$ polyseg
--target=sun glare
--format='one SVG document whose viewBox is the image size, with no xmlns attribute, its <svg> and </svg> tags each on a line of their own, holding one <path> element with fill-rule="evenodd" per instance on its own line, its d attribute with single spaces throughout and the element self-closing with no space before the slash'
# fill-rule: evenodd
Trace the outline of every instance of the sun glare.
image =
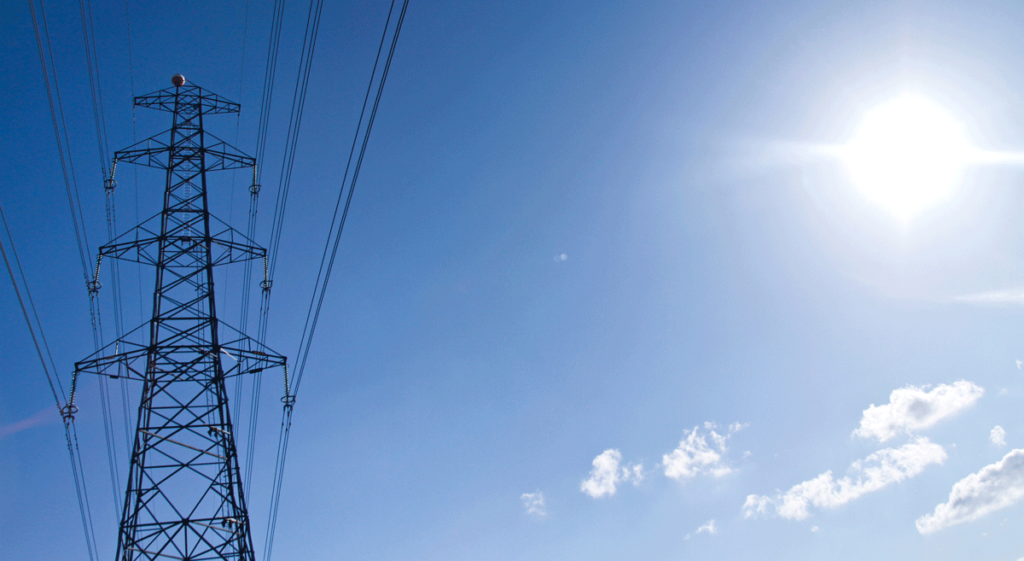
<svg viewBox="0 0 1024 561">
<path fill-rule="evenodd" d="M 921 210 L 946 198 L 959 183 L 969 150 L 961 125 L 936 104 L 917 96 L 905 96 L 866 113 L 853 139 L 844 149 L 845 159 L 852 182 L 869 201 L 904 219 L 908 219 Z"/>
</svg>

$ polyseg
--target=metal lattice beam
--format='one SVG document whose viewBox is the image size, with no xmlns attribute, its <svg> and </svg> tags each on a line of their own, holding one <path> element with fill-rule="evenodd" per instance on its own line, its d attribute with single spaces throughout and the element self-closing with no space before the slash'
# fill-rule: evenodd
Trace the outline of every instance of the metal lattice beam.
<svg viewBox="0 0 1024 561">
<path fill-rule="evenodd" d="M 266 257 L 265 250 L 209 214 L 206 172 L 255 166 L 253 159 L 203 130 L 203 115 L 238 112 L 240 106 L 175 77 L 175 87 L 135 98 L 135 105 L 172 112 L 174 122 L 169 130 L 115 154 L 118 161 L 166 169 L 163 211 L 100 248 L 100 256 L 154 265 L 156 273 L 151 321 L 76 365 L 76 374 L 88 373 L 142 381 L 142 392 L 117 549 L 117 561 L 176 559 L 194 561 L 217 560 L 251 560 L 255 558 L 225 384 L 226 378 L 286 366 L 286 359 L 217 320 L 213 278 L 213 266 Z"/>
</svg>

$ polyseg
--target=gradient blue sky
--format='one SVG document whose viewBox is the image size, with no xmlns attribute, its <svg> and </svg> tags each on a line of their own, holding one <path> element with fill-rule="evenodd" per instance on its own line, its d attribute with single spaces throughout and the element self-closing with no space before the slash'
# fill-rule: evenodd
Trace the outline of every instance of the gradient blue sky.
<svg viewBox="0 0 1024 561">
<path fill-rule="evenodd" d="M 845 144 L 866 111 L 908 92 L 930 98 L 964 124 L 973 145 L 987 150 L 1024 151 L 1024 6 L 1010 2 L 413 2 L 402 33 L 298 403 L 275 547 L 277 559 L 482 560 L 647 559 L 1020 559 L 1021 502 L 924 534 L 918 529 L 961 481 L 976 473 L 1006 498 L 1024 490 L 1022 399 L 1024 268 L 1022 168 L 1012 165 L 971 166 L 952 197 L 904 221 L 863 199 L 837 162 L 794 147 Z M 3 6 L 2 176 L 0 195 L 65 385 L 74 362 L 92 353 L 88 313 L 27 3 Z M 387 4 L 326 3 L 277 275 L 268 345 L 292 357 Z M 0 285 L 0 552 L 7 559 L 86 559 L 62 430 L 8 280 Z M 135 95 L 166 88 L 173 72 L 243 105 L 237 146 L 253 154 L 271 3 L 250 4 L 245 67 L 241 65 L 245 2 L 131 2 Z M 46 3 L 92 253 L 105 238 L 102 191 L 77 2 Z M 93 1 L 109 149 L 132 144 L 132 115 L 124 4 Z M 78 421 L 101 557 L 112 558 L 121 490 L 110 486 L 95 380 L 82 380 Z M 266 167 L 259 242 L 266 243 L 305 5 L 289 3 Z M 264 533 L 281 388 L 268 378 L 251 506 L 257 544 Z M 118 169 L 118 222 L 125 229 L 159 208 L 160 176 L 124 166 Z M 792 488 L 828 472 L 840 481 L 803 519 L 779 508 Z M 248 177 L 213 182 L 215 214 L 236 225 L 244 224 Z M 237 324 L 239 268 L 217 278 L 226 321 Z M 136 269 L 124 267 L 127 325 L 143 322 Z M 139 139 L 167 128 L 166 114 L 136 112 Z M 230 141 L 237 121 L 228 116 L 208 118 L 207 128 Z M 765 497 L 761 516 L 743 508 L 750 496 Z M 118 469 L 123 483 L 127 457 L 121 434 Z M 153 285 L 142 275 L 142 302 Z"/>
</svg>

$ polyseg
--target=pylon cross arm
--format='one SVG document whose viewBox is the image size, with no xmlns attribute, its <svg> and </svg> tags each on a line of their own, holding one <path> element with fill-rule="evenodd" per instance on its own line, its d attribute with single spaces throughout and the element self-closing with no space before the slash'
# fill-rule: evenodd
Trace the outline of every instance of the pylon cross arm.
<svg viewBox="0 0 1024 561">
<path fill-rule="evenodd" d="M 135 97 L 134 102 L 136 106 L 156 109 L 174 113 L 177 107 L 192 105 L 197 106 L 206 114 L 236 113 L 240 111 L 240 105 L 220 96 L 204 90 L 196 85 L 188 85 L 178 88 L 169 88 L 145 95 Z"/>
<path fill-rule="evenodd" d="M 208 238 L 189 233 L 187 227 L 170 235 L 161 235 L 163 213 L 151 217 L 144 222 L 99 248 L 99 254 L 104 257 L 158 266 L 159 258 L 159 249 L 161 242 L 174 253 L 186 254 L 209 241 L 212 252 L 210 256 L 212 266 L 265 258 L 267 251 L 242 234 L 210 214 L 211 227 L 216 227 L 215 233 Z"/>
<path fill-rule="evenodd" d="M 251 168 L 255 166 L 255 159 L 210 133 L 206 133 L 214 142 L 206 146 L 184 146 L 172 147 L 168 145 L 170 138 L 170 131 L 166 131 L 135 144 L 128 148 L 115 152 L 115 160 L 120 163 L 130 163 L 160 169 L 168 169 L 168 154 L 173 152 L 177 159 L 199 160 L 203 156 L 205 164 L 204 171 L 215 171 Z"/>
<path fill-rule="evenodd" d="M 228 378 L 255 373 L 274 368 L 285 368 L 288 359 L 222 321 L 218 322 L 221 334 L 221 343 L 216 349 L 211 345 L 190 343 L 187 333 L 168 335 L 156 349 L 131 341 L 150 325 L 144 324 L 85 359 L 75 364 L 75 375 L 90 374 L 141 381 L 146 381 L 146 368 L 144 360 L 151 357 L 151 351 L 157 355 L 185 351 L 200 356 L 220 353 L 228 358 L 223 361 L 223 377 Z"/>
<path fill-rule="evenodd" d="M 218 143 L 204 150 L 207 157 L 206 166 L 206 171 L 214 171 L 236 169 L 251 168 L 255 166 L 255 159 L 232 149 L 225 149 L 223 147 L 232 148 L 225 143 Z"/>
</svg>

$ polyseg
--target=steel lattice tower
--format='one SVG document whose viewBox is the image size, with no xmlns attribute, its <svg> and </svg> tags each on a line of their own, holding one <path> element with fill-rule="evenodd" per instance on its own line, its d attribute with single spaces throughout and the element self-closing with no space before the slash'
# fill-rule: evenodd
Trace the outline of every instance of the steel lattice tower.
<svg viewBox="0 0 1024 561">
<path fill-rule="evenodd" d="M 251 560 L 255 558 L 225 384 L 225 379 L 278 366 L 286 370 L 286 359 L 218 320 L 214 290 L 214 266 L 254 259 L 265 259 L 266 251 L 209 213 L 206 172 L 255 167 L 255 160 L 203 130 L 204 115 L 238 113 L 240 106 L 174 76 L 174 87 L 135 98 L 134 105 L 170 112 L 174 122 L 169 130 L 115 153 L 114 163 L 133 163 L 166 170 L 163 211 L 100 248 L 96 271 L 98 277 L 100 259 L 108 257 L 156 266 L 152 320 L 76 365 L 76 376 L 84 372 L 142 381 L 141 398 L 117 547 L 117 561 L 177 559 L 195 561 L 216 559 Z M 113 169 L 105 187 L 114 189 Z M 99 290 L 99 281 L 94 279 L 90 290 Z"/>
</svg>

